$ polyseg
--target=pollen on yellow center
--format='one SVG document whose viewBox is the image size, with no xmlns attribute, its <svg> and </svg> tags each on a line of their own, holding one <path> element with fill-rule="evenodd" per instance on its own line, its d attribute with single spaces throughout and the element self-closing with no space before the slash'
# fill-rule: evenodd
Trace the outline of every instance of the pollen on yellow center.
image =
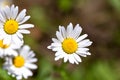
<svg viewBox="0 0 120 80">
<path fill-rule="evenodd" d="M 13 61 L 14 66 L 18 68 L 20 68 L 20 67 L 24 66 L 25 61 L 23 57 L 21 56 L 16 56 Z"/>
<path fill-rule="evenodd" d="M 76 51 L 78 47 L 78 45 L 76 41 L 72 38 L 69 38 L 65 39 L 62 43 L 62 48 L 64 51 L 65 52 L 68 54 L 72 54 L 72 53 L 76 52 Z"/>
<path fill-rule="evenodd" d="M 9 44 L 3 44 L 3 40 L 0 40 L 0 48 L 1 48 L 5 49 L 9 47 Z"/>
<path fill-rule="evenodd" d="M 4 30 L 6 33 L 11 35 L 12 34 L 16 33 L 18 29 L 18 22 L 14 20 L 11 19 L 11 20 L 6 21 L 4 25 Z"/>
</svg>

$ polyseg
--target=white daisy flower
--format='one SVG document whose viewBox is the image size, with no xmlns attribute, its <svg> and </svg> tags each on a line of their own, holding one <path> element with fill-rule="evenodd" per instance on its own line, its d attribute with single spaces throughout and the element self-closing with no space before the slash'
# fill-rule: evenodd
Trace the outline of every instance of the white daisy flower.
<svg viewBox="0 0 120 80">
<path fill-rule="evenodd" d="M 17 52 L 15 50 L 20 48 L 20 45 L 13 44 L 9 44 L 8 42 L 8 44 L 4 44 L 2 39 L 1 41 L 0 39 L 0 57 L 2 58 L 6 56 L 13 56 L 17 55 Z"/>
<path fill-rule="evenodd" d="M 0 35 L 3 35 L 1 36 L 0 37 L 0 39 L 3 39 L 4 43 L 8 42 L 12 42 L 18 44 L 23 44 L 23 35 L 21 34 L 29 34 L 30 32 L 30 31 L 25 29 L 34 27 L 34 25 L 32 24 L 22 24 L 25 22 L 30 18 L 30 16 L 26 16 L 26 9 L 23 9 L 19 14 L 18 11 L 18 6 L 14 7 L 16 6 L 13 5 L 9 7 L 7 6 L 3 9 L 0 11 Z"/>
<path fill-rule="evenodd" d="M 26 45 L 24 46 L 20 49 L 19 50 L 18 52 L 19 54 L 12 58 L 10 57 L 6 58 L 6 62 L 4 64 L 4 69 L 8 70 L 8 74 L 13 75 L 11 76 L 16 77 L 17 80 L 21 80 L 23 78 L 27 79 L 28 77 L 33 75 L 32 71 L 29 69 L 36 69 L 37 67 L 37 65 L 33 63 L 37 62 L 37 58 L 35 58 L 35 55 L 33 51 L 31 51 L 29 46 Z"/>
<path fill-rule="evenodd" d="M 73 30 L 73 26 L 71 22 L 67 27 L 66 31 L 64 27 L 65 26 L 59 26 L 59 31 L 56 32 L 57 40 L 56 38 L 52 38 L 53 43 L 49 46 L 48 45 L 48 49 L 53 49 L 51 50 L 56 52 L 55 55 L 55 61 L 60 60 L 58 59 L 64 58 L 64 62 L 70 61 L 69 62 L 73 64 L 75 64 L 73 63 L 80 64 L 77 62 L 81 62 L 81 58 L 79 57 L 81 56 L 86 57 L 87 55 L 91 55 L 88 48 L 85 48 L 91 45 L 93 43 L 88 39 L 84 39 L 89 35 L 85 34 L 81 36 L 80 35 L 82 31 L 82 29 L 79 25 L 79 24 L 76 25 L 74 29 Z M 80 56 L 78 56 L 79 54 Z"/>
</svg>

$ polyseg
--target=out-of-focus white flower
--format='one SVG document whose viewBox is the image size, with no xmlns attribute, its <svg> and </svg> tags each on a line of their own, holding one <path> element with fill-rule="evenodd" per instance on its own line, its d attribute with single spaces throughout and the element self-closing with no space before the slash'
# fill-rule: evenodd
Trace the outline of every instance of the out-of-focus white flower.
<svg viewBox="0 0 120 80">
<path fill-rule="evenodd" d="M 17 44 L 23 44 L 23 35 L 21 34 L 29 34 L 30 32 L 30 31 L 26 29 L 31 28 L 35 26 L 32 24 L 22 24 L 25 22 L 30 18 L 30 16 L 26 16 L 26 9 L 24 9 L 19 13 L 18 14 L 19 9 L 18 11 L 18 6 L 14 7 L 16 6 L 13 5 L 9 7 L 8 6 L 4 6 L 6 7 L 0 11 L 0 36 L 1 34 L 0 39 L 3 39 L 3 43 L 8 43 L 8 42 L 12 43 L 10 42 Z"/>
<path fill-rule="evenodd" d="M 11 76 L 16 77 L 17 80 L 21 80 L 23 78 L 27 79 L 28 77 L 33 75 L 32 71 L 29 69 L 36 69 L 37 67 L 37 65 L 33 63 L 37 62 L 37 58 L 35 58 L 35 55 L 33 51 L 31 51 L 29 46 L 26 45 L 24 46 L 20 49 L 19 49 L 18 53 L 19 54 L 14 57 L 8 57 L 6 58 L 6 62 L 4 64 L 4 69 L 8 70 L 8 74 L 13 75 Z"/>
<path fill-rule="evenodd" d="M 0 8 L 4 8 L 7 4 L 8 5 L 12 4 L 12 0 L 0 0 Z"/>
<path fill-rule="evenodd" d="M 67 27 L 67 29 L 64 28 L 64 26 L 59 26 L 59 31 L 56 32 L 57 40 L 56 38 L 52 38 L 53 43 L 49 46 L 48 45 L 48 49 L 51 49 L 56 52 L 55 55 L 55 61 L 60 60 L 58 59 L 64 58 L 64 62 L 70 61 L 69 62 L 73 64 L 75 64 L 73 63 L 80 64 L 77 62 L 81 62 L 81 58 L 79 57 L 81 56 L 86 57 L 87 55 L 91 55 L 89 51 L 89 48 L 85 48 L 91 45 L 93 43 L 88 39 L 84 39 L 89 35 L 85 34 L 81 36 L 80 35 L 82 31 L 82 29 L 79 25 L 79 24 L 76 25 L 74 29 L 73 30 L 73 26 L 71 22 Z M 80 56 L 78 56 L 79 54 Z"/>
</svg>

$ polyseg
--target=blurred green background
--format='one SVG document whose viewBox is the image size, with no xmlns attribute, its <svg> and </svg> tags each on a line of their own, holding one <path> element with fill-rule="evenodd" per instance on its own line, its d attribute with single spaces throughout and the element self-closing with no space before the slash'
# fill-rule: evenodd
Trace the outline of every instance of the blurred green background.
<svg viewBox="0 0 120 80">
<path fill-rule="evenodd" d="M 33 24 L 36 26 L 32 29 L 30 29 L 32 34 L 28 35 L 24 35 L 25 44 L 31 45 L 32 51 L 33 49 L 36 54 L 37 59 L 38 57 L 38 61 L 36 64 L 38 65 L 38 69 L 33 71 L 34 75 L 27 80 L 120 80 L 120 52 L 119 54 L 120 48 L 120 0 L 13 0 L 13 4 L 19 6 L 20 10 L 25 9 L 23 8 L 27 9 L 27 14 L 31 16 L 30 20 L 28 22 Z M 55 61 L 54 60 L 54 53 L 56 52 L 51 52 L 53 51 L 47 49 L 47 46 L 51 44 L 51 37 L 56 37 L 55 34 L 57 29 L 58 31 L 58 25 L 62 25 L 66 27 L 71 21 L 74 25 L 74 26 L 78 23 L 80 24 L 83 29 L 83 33 L 82 34 L 86 33 L 90 36 L 87 37 L 93 42 L 92 46 L 89 47 L 92 55 L 85 58 L 81 57 L 83 62 L 78 65 L 74 64 L 74 65 L 68 63 L 64 64 L 61 67 L 62 61 L 63 60 Z M 1 66 L 0 71 L 0 80 L 14 80 L 12 77 L 7 75 L 7 72 L 2 69 L 2 62 L 0 65 Z"/>
</svg>

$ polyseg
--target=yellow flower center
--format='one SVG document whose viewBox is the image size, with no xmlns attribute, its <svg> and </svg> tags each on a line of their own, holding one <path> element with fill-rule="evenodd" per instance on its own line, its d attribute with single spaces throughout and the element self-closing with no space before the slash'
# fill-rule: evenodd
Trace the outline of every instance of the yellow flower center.
<svg viewBox="0 0 120 80">
<path fill-rule="evenodd" d="M 62 47 L 64 51 L 68 54 L 72 54 L 73 53 L 77 50 L 78 46 L 77 42 L 72 38 L 69 38 L 65 39 L 62 43 Z"/>
<path fill-rule="evenodd" d="M 11 19 L 11 20 L 6 21 L 4 25 L 4 30 L 6 33 L 11 35 L 12 34 L 16 33 L 18 29 L 18 22 L 14 20 Z"/>
<path fill-rule="evenodd" d="M 5 49 L 9 47 L 9 45 L 7 44 L 3 44 L 3 40 L 0 40 L 0 48 L 1 48 Z"/>
<path fill-rule="evenodd" d="M 23 57 L 21 56 L 16 56 L 13 61 L 14 66 L 18 68 L 20 68 L 20 67 L 24 66 L 25 61 Z"/>
</svg>

